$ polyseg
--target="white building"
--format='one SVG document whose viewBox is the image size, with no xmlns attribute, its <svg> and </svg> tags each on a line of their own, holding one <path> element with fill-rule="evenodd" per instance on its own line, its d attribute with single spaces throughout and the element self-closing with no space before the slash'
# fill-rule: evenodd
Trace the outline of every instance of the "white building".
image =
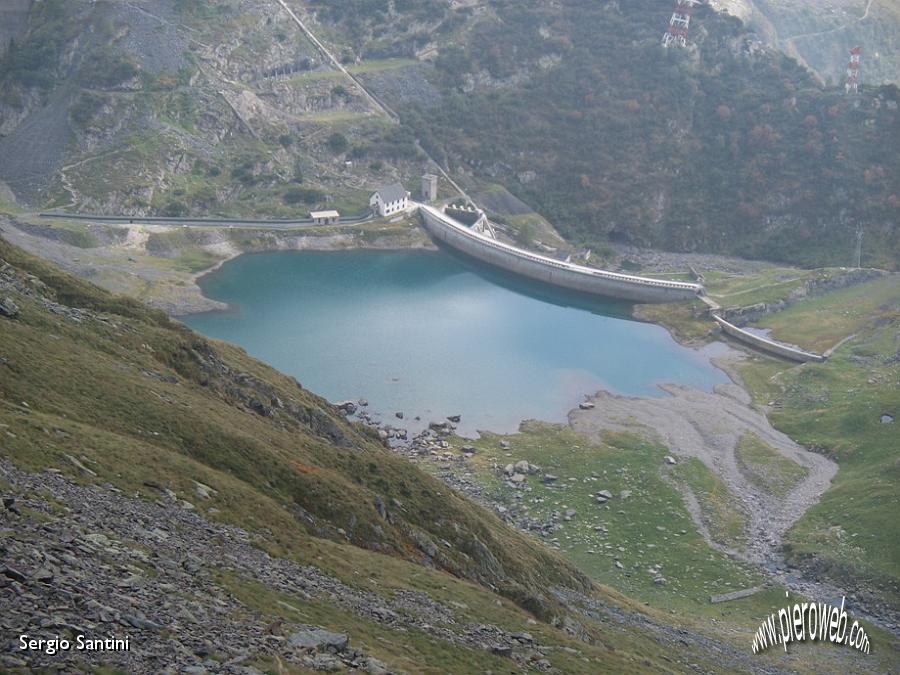
<svg viewBox="0 0 900 675">
<path fill-rule="evenodd" d="M 382 217 L 405 211 L 409 206 L 409 194 L 401 184 L 397 183 L 380 188 L 370 197 L 369 204 L 372 211 L 376 212 Z"/>
</svg>

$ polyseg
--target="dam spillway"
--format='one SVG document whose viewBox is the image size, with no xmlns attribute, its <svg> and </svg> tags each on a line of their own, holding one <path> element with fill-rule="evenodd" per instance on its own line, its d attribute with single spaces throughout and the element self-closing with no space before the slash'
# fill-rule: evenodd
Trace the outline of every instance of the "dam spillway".
<svg viewBox="0 0 900 675">
<path fill-rule="evenodd" d="M 463 253 L 495 267 L 555 286 L 590 294 L 642 303 L 663 303 L 694 299 L 702 292 L 702 286 L 694 283 L 661 280 L 600 270 L 557 260 L 504 243 L 472 229 L 436 208 L 421 203 L 419 210 L 425 229 L 437 240 Z"/>
</svg>

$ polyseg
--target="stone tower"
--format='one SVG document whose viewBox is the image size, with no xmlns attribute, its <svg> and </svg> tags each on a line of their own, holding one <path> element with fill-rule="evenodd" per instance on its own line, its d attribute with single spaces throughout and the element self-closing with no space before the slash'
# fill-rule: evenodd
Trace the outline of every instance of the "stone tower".
<svg viewBox="0 0 900 675">
<path fill-rule="evenodd" d="M 437 191 L 438 177 L 433 174 L 426 174 L 422 176 L 421 183 L 421 198 L 423 202 L 427 203 L 435 201 L 437 198 Z"/>
</svg>

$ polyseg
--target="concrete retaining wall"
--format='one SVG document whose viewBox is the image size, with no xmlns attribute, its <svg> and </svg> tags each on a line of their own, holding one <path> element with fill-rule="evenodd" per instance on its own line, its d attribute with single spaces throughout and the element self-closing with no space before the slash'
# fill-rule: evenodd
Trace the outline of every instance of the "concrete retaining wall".
<svg viewBox="0 0 900 675">
<path fill-rule="evenodd" d="M 79 220 L 103 223 L 144 224 L 167 224 L 201 226 L 240 225 L 258 226 L 269 228 L 287 228 L 295 226 L 321 226 L 311 218 L 289 219 L 251 219 L 229 218 L 203 218 L 151 216 L 114 216 L 90 214 L 80 214 L 60 212 L 42 212 L 37 215 L 46 219 Z M 349 216 L 341 216 L 337 224 L 359 224 L 375 219 L 370 212 Z"/>
<path fill-rule="evenodd" d="M 751 333 L 734 325 L 714 313 L 712 316 L 725 333 L 762 351 L 768 353 L 799 362 L 823 362 L 827 359 L 822 355 L 810 352 L 774 341 Z"/>
<path fill-rule="evenodd" d="M 672 302 L 696 298 L 702 287 L 697 284 L 659 280 L 598 270 L 556 260 L 514 247 L 473 231 L 435 208 L 421 204 L 419 208 L 426 230 L 435 238 L 458 250 L 482 261 L 508 271 L 556 286 L 591 294 L 643 303 Z"/>
</svg>

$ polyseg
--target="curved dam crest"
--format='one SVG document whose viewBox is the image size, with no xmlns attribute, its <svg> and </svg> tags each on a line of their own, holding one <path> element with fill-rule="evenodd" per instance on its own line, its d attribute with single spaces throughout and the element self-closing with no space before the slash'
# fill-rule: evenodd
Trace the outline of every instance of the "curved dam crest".
<svg viewBox="0 0 900 675">
<path fill-rule="evenodd" d="M 640 303 L 661 303 L 695 299 L 704 290 L 700 284 L 650 278 L 595 269 L 557 260 L 510 245 L 483 234 L 454 219 L 442 210 L 420 203 L 418 207 L 425 228 L 434 238 L 459 251 L 492 266 L 557 287 L 588 294 Z"/>
<path fill-rule="evenodd" d="M 370 411 L 395 426 L 413 431 L 451 415 L 462 415 L 459 432 L 471 436 L 479 430 L 515 432 L 523 418 L 565 423 L 568 412 L 587 396 L 601 389 L 629 396 L 664 396 L 658 384 L 677 383 L 708 391 L 729 378 L 710 363 L 711 350 L 699 351 L 678 345 L 663 327 L 629 319 L 629 304 L 560 291 L 503 273 L 446 251 L 380 251 L 354 250 L 333 252 L 293 251 L 241 255 L 199 281 L 206 295 L 229 304 L 231 310 L 187 316 L 184 321 L 204 334 L 242 345 L 249 353 L 296 377 L 307 388 L 333 401 L 368 399 Z"/>
</svg>

